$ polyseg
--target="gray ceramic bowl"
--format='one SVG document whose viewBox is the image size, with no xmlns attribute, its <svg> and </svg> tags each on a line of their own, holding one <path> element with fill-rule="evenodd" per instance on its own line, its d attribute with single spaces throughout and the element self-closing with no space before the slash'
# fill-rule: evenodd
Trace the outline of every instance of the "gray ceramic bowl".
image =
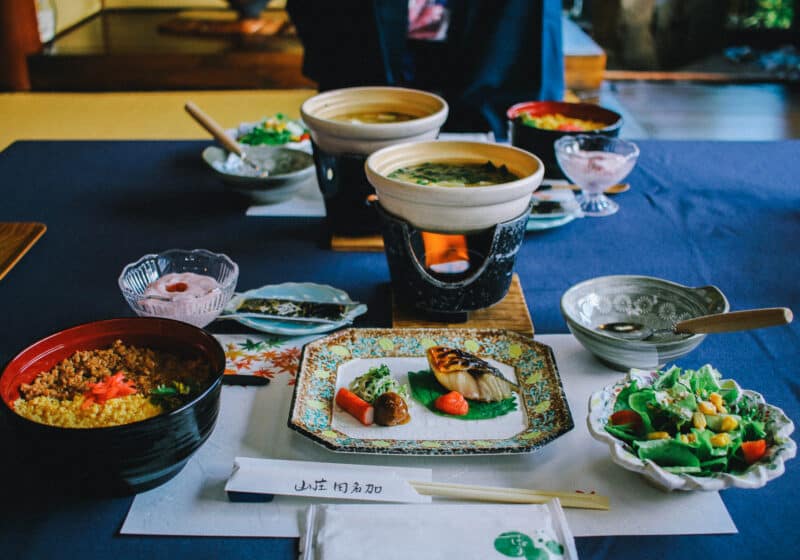
<svg viewBox="0 0 800 560">
<path fill-rule="evenodd" d="M 597 328 L 600 324 L 616 322 L 636 322 L 656 331 L 670 329 L 675 322 L 708 314 L 728 312 L 730 304 L 720 290 L 713 286 L 693 288 L 653 277 L 617 275 L 594 278 L 575 285 L 565 292 L 561 300 L 561 311 L 570 330 L 580 343 L 605 364 L 617 370 L 626 371 L 632 368 L 651 369 L 680 358 L 695 348 L 706 335 L 659 334 L 645 340 L 626 340 Z"/>
<path fill-rule="evenodd" d="M 247 153 L 253 160 L 257 161 L 270 172 L 264 177 L 248 175 L 245 164 L 227 165 L 228 152 L 216 146 L 208 146 L 201 155 L 205 161 L 223 182 L 234 191 L 251 197 L 254 201 L 266 204 L 275 203 L 288 199 L 313 179 L 315 171 L 313 157 L 307 152 L 280 147 L 266 146 L 247 146 Z"/>
</svg>

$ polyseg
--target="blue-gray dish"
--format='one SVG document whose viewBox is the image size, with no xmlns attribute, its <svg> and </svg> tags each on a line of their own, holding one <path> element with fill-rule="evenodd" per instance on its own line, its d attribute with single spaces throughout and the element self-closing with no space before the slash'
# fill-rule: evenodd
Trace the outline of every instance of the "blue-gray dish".
<svg viewBox="0 0 800 560">
<path fill-rule="evenodd" d="M 209 146 L 203 151 L 202 156 L 204 160 L 214 172 L 231 190 L 248 196 L 257 202 L 265 204 L 277 203 L 290 198 L 314 178 L 314 164 L 313 157 L 305 151 L 273 146 L 247 146 L 247 156 L 269 172 L 264 176 L 259 176 L 234 156 L 230 161 L 228 152 L 216 146 Z"/>
<path fill-rule="evenodd" d="M 709 314 L 729 312 L 729 304 L 723 293 L 714 286 L 693 288 L 669 281 L 645 276 L 617 275 L 593 278 L 572 286 L 561 298 L 561 311 L 569 329 L 579 342 L 605 364 L 620 371 L 626 371 L 632 368 L 653 369 L 686 355 L 703 341 L 704 334 L 678 334 L 666 333 L 676 322 Z M 599 325 L 615 322 L 634 322 L 663 334 L 642 340 L 626 340 L 614 334 L 598 329 Z"/>
<path fill-rule="evenodd" d="M 297 283 L 290 282 L 281 284 L 264 286 L 259 288 L 236 294 L 229 302 L 224 311 L 226 315 L 233 314 L 233 318 L 241 324 L 256 330 L 268 333 L 289 336 L 304 336 L 328 332 L 350 324 L 359 316 L 367 311 L 367 305 L 359 304 L 348 312 L 341 321 L 333 323 L 312 323 L 273 319 L 266 319 L 236 316 L 237 309 L 244 300 L 252 298 L 277 299 L 284 299 L 296 301 L 308 301 L 343 304 L 355 304 L 347 293 L 331 286 L 312 283 Z"/>
<path fill-rule="evenodd" d="M 66 329 L 35 342 L 12 359 L 0 375 L 0 407 L 12 438 L 6 445 L 6 453 L 12 454 L 40 476 L 59 481 L 65 492 L 98 495 L 119 495 L 136 493 L 156 487 L 175 476 L 210 435 L 215 425 L 219 411 L 220 385 L 225 366 L 225 354 L 217 340 L 204 330 L 186 323 L 164 318 L 138 317 L 98 321 Z M 21 384 L 27 383 L 78 351 L 106 348 L 119 339 L 125 343 L 165 350 L 188 358 L 199 359 L 208 366 L 209 376 L 199 387 L 196 396 L 173 410 L 140 421 L 107 427 L 87 428 L 58 427 L 33 421 L 16 413 L 13 409 Z"/>
</svg>

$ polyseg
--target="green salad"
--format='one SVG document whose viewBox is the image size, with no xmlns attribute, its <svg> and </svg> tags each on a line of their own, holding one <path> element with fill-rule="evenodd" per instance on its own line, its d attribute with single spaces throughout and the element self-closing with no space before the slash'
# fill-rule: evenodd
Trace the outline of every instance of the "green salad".
<svg viewBox="0 0 800 560">
<path fill-rule="evenodd" d="M 763 458 L 772 442 L 766 431 L 766 420 L 757 402 L 743 392 L 733 380 L 722 380 L 719 371 L 707 365 L 695 370 L 673 367 L 660 373 L 651 386 L 640 388 L 635 379 L 620 392 L 605 428 L 612 435 L 628 443 L 641 460 L 652 460 L 669 472 L 708 476 L 718 472 L 739 472 Z"/>
<path fill-rule="evenodd" d="M 248 132 L 238 138 L 239 142 L 249 145 L 281 145 L 293 142 L 300 142 L 311 137 L 301 120 L 291 120 L 281 113 L 274 115 L 261 121 Z"/>
<path fill-rule="evenodd" d="M 380 366 L 371 368 L 364 374 L 358 377 L 350 383 L 349 389 L 365 401 L 372 404 L 380 395 L 389 392 L 393 392 L 399 394 L 403 399 L 408 400 L 409 392 L 407 385 L 401 385 L 398 381 L 391 377 L 391 373 L 389 367 L 385 364 L 381 364 Z"/>
</svg>

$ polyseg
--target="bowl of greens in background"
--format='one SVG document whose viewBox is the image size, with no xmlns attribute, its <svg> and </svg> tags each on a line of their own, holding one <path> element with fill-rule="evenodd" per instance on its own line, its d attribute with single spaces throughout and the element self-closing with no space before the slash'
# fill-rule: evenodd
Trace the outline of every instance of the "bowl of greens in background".
<svg viewBox="0 0 800 560">
<path fill-rule="evenodd" d="M 237 128 L 227 131 L 230 136 L 236 139 L 236 141 L 245 146 L 278 146 L 297 149 L 304 149 L 310 152 L 310 133 L 301 119 L 291 119 L 280 112 L 273 116 L 264 118 L 255 122 L 246 122 L 239 124 Z"/>
<path fill-rule="evenodd" d="M 761 487 L 784 473 L 784 462 L 796 456 L 796 443 L 790 438 L 795 426 L 781 409 L 767 403 L 759 393 L 742 389 L 733 379 L 724 379 L 712 366 L 706 365 L 696 370 L 684 370 L 674 367 L 658 372 L 632 370 L 625 379 L 590 395 L 587 424 L 592 437 L 608 445 L 613 462 L 625 469 L 639 473 L 655 486 L 667 491 L 719 490 L 731 487 L 753 489 Z"/>
</svg>

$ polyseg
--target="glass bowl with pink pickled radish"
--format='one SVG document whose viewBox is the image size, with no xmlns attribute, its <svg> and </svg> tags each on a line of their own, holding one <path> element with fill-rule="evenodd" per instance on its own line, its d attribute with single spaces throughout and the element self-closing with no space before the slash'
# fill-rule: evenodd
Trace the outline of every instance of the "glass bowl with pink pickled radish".
<svg viewBox="0 0 800 560">
<path fill-rule="evenodd" d="M 604 194 L 605 189 L 621 181 L 631 172 L 639 156 L 639 148 L 632 142 L 621 139 L 599 135 L 576 135 L 562 137 L 554 143 L 557 161 L 563 172 L 568 178 L 580 187 L 582 192 L 577 198 L 583 213 L 588 216 L 607 216 L 619 211 L 619 205 Z"/>
<path fill-rule="evenodd" d="M 125 266 L 117 281 L 123 296 L 134 312 L 141 316 L 171 318 L 203 328 L 218 317 L 234 293 L 238 279 L 239 266 L 226 255 L 202 249 L 189 250 L 171 249 L 161 253 L 145 255 L 138 260 Z"/>
</svg>

